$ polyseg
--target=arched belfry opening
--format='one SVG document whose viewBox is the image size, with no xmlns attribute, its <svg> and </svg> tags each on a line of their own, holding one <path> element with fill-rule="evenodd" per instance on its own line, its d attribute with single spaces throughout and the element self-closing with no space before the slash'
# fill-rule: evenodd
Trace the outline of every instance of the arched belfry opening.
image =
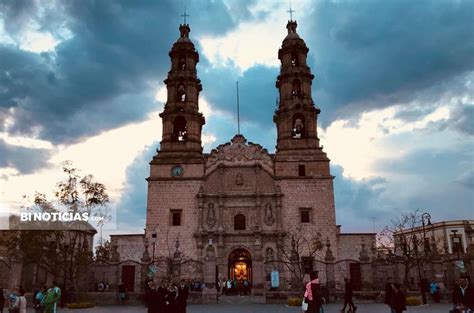
<svg viewBox="0 0 474 313">
<path fill-rule="evenodd" d="M 296 52 L 292 52 L 291 55 L 291 65 L 292 67 L 296 67 L 299 66 L 298 55 L 298 53 Z"/>
<path fill-rule="evenodd" d="M 177 90 L 177 97 L 178 101 L 183 102 L 187 101 L 186 100 L 186 88 L 184 84 L 179 84 Z"/>
<path fill-rule="evenodd" d="M 292 96 L 293 98 L 297 98 L 300 97 L 301 93 L 301 83 L 298 79 L 294 79 L 292 83 Z"/>
<path fill-rule="evenodd" d="M 245 230 L 246 228 L 246 219 L 245 215 L 241 214 L 238 214 L 234 216 L 234 230 Z"/>
<path fill-rule="evenodd" d="M 228 279 L 236 280 L 242 284 L 246 281 L 251 285 L 252 281 L 252 258 L 250 253 L 247 249 L 239 248 L 234 250 L 229 254 L 228 263 Z"/>
<path fill-rule="evenodd" d="M 301 113 L 297 113 L 293 116 L 292 123 L 292 138 L 295 139 L 300 139 L 305 137 L 306 131 L 305 117 Z"/>
<path fill-rule="evenodd" d="M 181 56 L 178 63 L 178 69 L 182 71 L 186 69 L 186 58 L 185 60 L 184 56 Z"/>
<path fill-rule="evenodd" d="M 173 122 L 173 139 L 176 141 L 186 141 L 187 139 L 187 123 L 186 119 L 182 116 L 176 116 Z"/>
</svg>

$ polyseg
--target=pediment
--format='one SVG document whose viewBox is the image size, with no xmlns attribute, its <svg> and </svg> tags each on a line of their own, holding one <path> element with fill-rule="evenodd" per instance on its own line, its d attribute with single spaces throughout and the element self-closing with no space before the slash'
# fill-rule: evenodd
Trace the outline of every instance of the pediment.
<svg viewBox="0 0 474 313">
<path fill-rule="evenodd" d="M 260 145 L 249 142 L 247 140 L 243 135 L 236 135 L 231 141 L 220 145 L 211 151 L 207 158 L 206 165 L 206 175 L 216 169 L 219 165 L 230 166 L 250 166 L 258 164 L 270 173 L 273 173 L 273 161 L 271 156 L 266 149 Z"/>
</svg>

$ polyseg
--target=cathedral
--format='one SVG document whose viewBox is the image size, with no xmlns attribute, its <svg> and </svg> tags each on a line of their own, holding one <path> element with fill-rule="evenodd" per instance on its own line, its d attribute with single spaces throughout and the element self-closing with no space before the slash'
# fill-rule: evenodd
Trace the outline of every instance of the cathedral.
<svg viewBox="0 0 474 313">
<path fill-rule="evenodd" d="M 148 179 L 147 213 L 145 235 L 146 248 L 152 259 L 151 275 L 159 279 L 167 276 L 178 277 L 190 281 L 202 281 L 208 290 L 213 290 L 216 283 L 227 279 L 246 280 L 250 282 L 253 296 L 262 296 L 269 290 L 287 290 L 299 288 L 304 275 L 309 271 L 318 270 L 322 282 L 331 288 L 340 287 L 345 276 L 361 281 L 362 270 L 358 262 L 340 261 L 370 256 L 375 234 L 341 234 L 340 226 L 336 225 L 333 180 L 330 170 L 330 161 L 320 143 L 317 131 L 317 120 L 320 110 L 313 102 L 311 88 L 314 77 L 307 63 L 308 48 L 297 32 L 297 22 L 292 20 L 287 23 L 287 33 L 278 52 L 281 68 L 275 84 L 279 92 L 279 103 L 273 117 L 277 132 L 276 152 L 270 153 L 260 145 L 248 142 L 242 134 L 235 135 L 229 142 L 219 145 L 209 153 L 203 153 L 202 134 L 205 118 L 199 110 L 199 94 L 202 88 L 196 68 L 200 56 L 189 36 L 190 28 L 188 24 L 179 25 L 180 36 L 169 52 L 171 67 L 165 82 L 167 89 L 167 101 L 161 114 L 163 131 L 160 147 L 150 163 L 150 173 Z"/>
</svg>

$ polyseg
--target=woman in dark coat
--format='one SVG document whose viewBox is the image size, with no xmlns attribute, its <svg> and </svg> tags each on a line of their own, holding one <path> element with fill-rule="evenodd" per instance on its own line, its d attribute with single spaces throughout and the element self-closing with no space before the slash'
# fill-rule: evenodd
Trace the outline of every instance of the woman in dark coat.
<svg viewBox="0 0 474 313">
<path fill-rule="evenodd" d="M 392 296 L 391 305 L 392 309 L 397 313 L 402 313 L 403 311 L 407 310 L 406 305 L 406 300 L 405 295 L 401 289 L 401 288 L 400 284 L 396 283 L 394 285 L 394 291 Z"/>
<path fill-rule="evenodd" d="M 178 290 L 176 286 L 174 284 L 170 283 L 169 285 L 167 294 L 165 299 L 166 301 L 166 313 L 177 313 L 177 306 L 178 308 L 177 302 Z"/>
<path fill-rule="evenodd" d="M 156 299 L 158 311 L 160 313 L 166 313 L 167 306 L 166 305 L 166 300 L 168 293 L 167 283 L 164 279 L 163 281 L 162 279 L 160 287 L 157 290 L 156 295 Z"/>
<path fill-rule="evenodd" d="M 186 309 L 188 296 L 189 294 L 189 290 L 184 280 L 181 280 L 181 281 L 178 292 L 177 301 L 177 312 L 180 313 L 186 313 Z"/>
</svg>

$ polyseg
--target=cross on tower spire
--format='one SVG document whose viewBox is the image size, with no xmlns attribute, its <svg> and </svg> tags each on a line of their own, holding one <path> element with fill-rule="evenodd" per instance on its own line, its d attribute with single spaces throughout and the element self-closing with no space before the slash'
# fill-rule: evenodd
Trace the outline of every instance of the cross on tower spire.
<svg viewBox="0 0 474 313">
<path fill-rule="evenodd" d="M 184 14 L 180 15 L 180 16 L 184 18 L 184 25 L 186 25 L 186 17 L 187 17 L 191 16 L 187 14 L 186 11 L 186 5 L 184 5 Z"/>
<path fill-rule="evenodd" d="M 289 5 L 290 3 L 290 9 L 286 12 L 290 13 L 290 21 L 293 21 L 292 14 L 296 11 L 292 10 L 291 1 L 290 2 Z"/>
</svg>

